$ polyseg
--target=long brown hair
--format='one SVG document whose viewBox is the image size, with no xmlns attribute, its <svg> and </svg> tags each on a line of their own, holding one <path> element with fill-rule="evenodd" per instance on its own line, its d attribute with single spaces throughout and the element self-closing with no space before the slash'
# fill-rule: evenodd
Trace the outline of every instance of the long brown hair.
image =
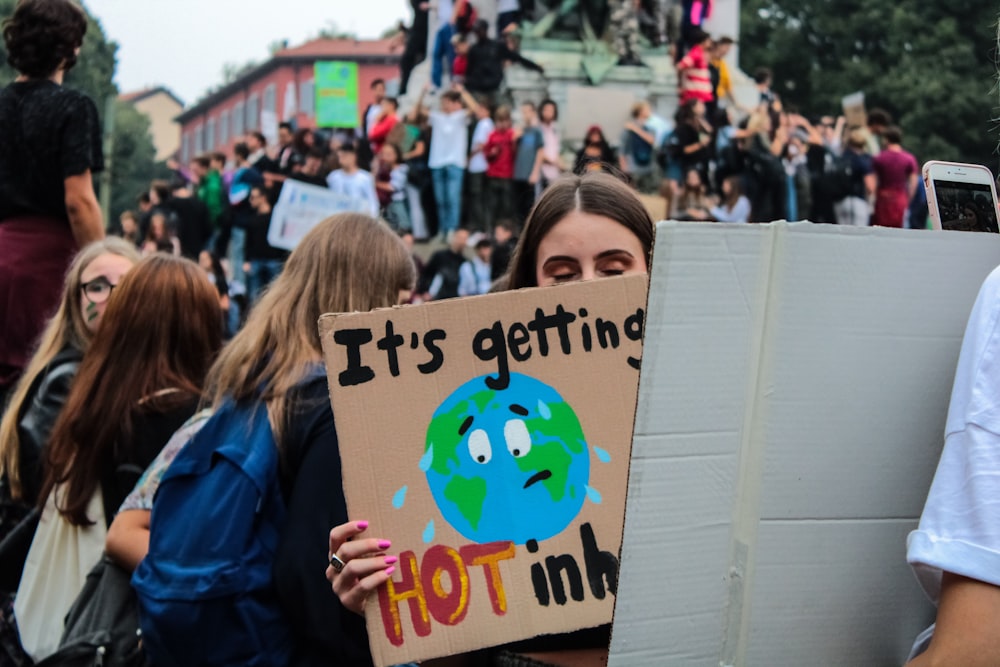
<svg viewBox="0 0 1000 667">
<path fill-rule="evenodd" d="M 530 213 L 512 258 L 506 284 L 506 289 L 517 289 L 537 286 L 536 262 L 539 245 L 552 228 L 573 211 L 603 216 L 620 223 L 629 230 L 639 239 L 646 256 L 647 266 L 650 261 L 654 234 L 653 222 L 648 212 L 631 188 L 615 177 L 601 172 L 591 172 L 578 176 L 564 176 L 545 190 Z"/>
<path fill-rule="evenodd" d="M 160 254 L 143 259 L 122 280 L 109 301 L 93 343 L 83 359 L 64 408 L 54 428 L 49 447 L 40 505 L 58 483 L 67 486 L 59 510 L 74 526 L 91 524 L 85 510 L 102 477 L 102 472 L 115 455 L 122 456 L 130 440 L 136 418 L 142 414 L 165 412 L 199 396 L 206 372 L 221 345 L 222 331 L 217 294 L 200 267 L 188 260 Z"/>
<path fill-rule="evenodd" d="M 0 475 L 7 475 L 12 499 L 21 499 L 23 492 L 23 482 L 20 477 L 20 438 L 18 432 L 18 425 L 24 405 L 35 382 L 62 349 L 69 347 L 85 352 L 93 336 L 86 324 L 81 306 L 82 274 L 93 261 L 102 255 L 109 254 L 117 255 L 137 263 L 140 258 L 134 245 L 116 237 L 109 237 L 87 245 L 75 257 L 66 274 L 59 308 L 47 324 L 42 334 L 37 348 L 9 401 L 0 424 Z"/>
<path fill-rule="evenodd" d="M 321 362 L 321 345 L 317 321 L 323 313 L 367 311 L 398 304 L 400 290 L 412 290 L 415 278 L 413 261 L 403 242 L 383 223 L 365 215 L 344 213 L 336 215 L 322 222 L 305 236 L 290 256 L 282 272 L 252 310 L 244 327 L 227 346 L 211 369 L 206 385 L 208 398 L 218 407 L 228 396 L 238 401 L 258 397 L 267 402 L 271 425 L 280 448 L 287 423 L 287 396 L 303 378 L 310 363 Z"/>
</svg>

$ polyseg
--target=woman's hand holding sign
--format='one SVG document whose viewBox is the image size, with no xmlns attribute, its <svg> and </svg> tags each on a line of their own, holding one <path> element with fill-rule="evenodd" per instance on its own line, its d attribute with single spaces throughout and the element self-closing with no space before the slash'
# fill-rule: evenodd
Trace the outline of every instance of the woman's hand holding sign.
<svg viewBox="0 0 1000 667">
<path fill-rule="evenodd" d="M 369 594 L 387 581 L 395 569 L 397 557 L 384 554 L 391 545 L 391 541 L 377 538 L 354 539 L 368 528 L 368 521 L 356 521 L 339 525 L 331 530 L 329 540 L 330 565 L 326 571 L 326 576 L 332 585 L 333 592 L 337 595 L 344 607 L 363 616 L 365 602 Z"/>
</svg>

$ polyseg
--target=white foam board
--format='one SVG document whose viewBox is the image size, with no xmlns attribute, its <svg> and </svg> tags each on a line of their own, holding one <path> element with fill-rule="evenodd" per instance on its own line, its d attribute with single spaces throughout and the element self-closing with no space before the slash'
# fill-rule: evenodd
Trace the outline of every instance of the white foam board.
<svg viewBox="0 0 1000 667">
<path fill-rule="evenodd" d="M 965 323 L 981 283 L 1000 260 L 1000 236 L 967 233 L 843 228 L 805 223 L 735 226 L 664 222 L 657 229 L 628 494 L 620 579 L 609 663 L 613 667 L 644 665 L 901 665 L 915 636 L 934 616 L 905 562 L 905 536 L 916 524 L 941 450 L 947 405 Z"/>
</svg>

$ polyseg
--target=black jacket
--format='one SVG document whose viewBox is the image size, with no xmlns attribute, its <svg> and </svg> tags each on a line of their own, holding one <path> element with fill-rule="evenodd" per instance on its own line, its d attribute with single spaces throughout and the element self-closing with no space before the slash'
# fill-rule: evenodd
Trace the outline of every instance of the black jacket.
<svg viewBox="0 0 1000 667">
<path fill-rule="evenodd" d="M 508 62 L 515 62 L 529 69 L 542 73 L 544 69 L 534 62 L 509 49 L 505 44 L 493 39 L 486 38 L 470 46 L 468 53 L 468 61 L 465 79 L 465 88 L 472 93 L 492 93 L 499 89 L 504 77 L 504 65 Z"/>
<path fill-rule="evenodd" d="M 35 378 L 21 407 L 17 427 L 19 441 L 20 475 L 23 485 L 23 498 L 30 504 L 36 503 L 41 485 L 41 451 L 48 441 L 53 427 L 66 401 L 81 360 L 83 353 L 74 347 L 66 347 L 57 354 L 43 371 Z"/>
</svg>

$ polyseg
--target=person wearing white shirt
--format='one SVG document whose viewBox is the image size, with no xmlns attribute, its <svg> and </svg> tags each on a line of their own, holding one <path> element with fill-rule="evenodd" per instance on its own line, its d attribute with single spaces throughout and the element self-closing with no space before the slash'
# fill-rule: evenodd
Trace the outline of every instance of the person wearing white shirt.
<svg viewBox="0 0 1000 667">
<path fill-rule="evenodd" d="M 441 94 L 440 111 L 431 111 L 429 115 L 431 134 L 428 163 L 431 172 L 433 189 L 438 212 L 440 235 L 445 236 L 459 227 L 461 212 L 463 179 L 467 161 L 469 112 L 476 113 L 480 105 L 460 86 L 456 85 L 454 89 Z M 419 108 L 430 84 L 426 84 L 415 104 Z M 463 108 L 463 100 L 468 108 Z"/>
<path fill-rule="evenodd" d="M 474 248 L 475 254 L 472 259 L 467 261 L 460 266 L 458 292 L 460 296 L 475 296 L 489 293 L 492 286 L 492 241 L 484 234 L 478 233 L 469 238 L 468 246 Z"/>
<path fill-rule="evenodd" d="M 751 204 L 749 200 L 743 193 L 742 175 L 733 175 L 724 179 L 721 185 L 722 199 L 718 205 L 711 208 L 709 212 L 712 218 L 718 222 L 737 223 L 748 223 L 751 212 Z"/>
<path fill-rule="evenodd" d="M 960 353 L 945 430 L 944 447 L 917 530 L 911 532 L 907 540 L 907 558 L 927 596 L 938 606 L 936 623 L 918 637 L 908 667 L 924 667 L 932 665 L 995 665 L 1000 655 L 1000 371 L 1000 267 L 985 280 L 970 317 Z"/>
<path fill-rule="evenodd" d="M 489 165 L 484 152 L 485 145 L 494 128 L 494 124 L 491 115 L 491 109 L 485 104 L 480 104 L 476 111 L 477 122 L 473 133 L 467 171 L 466 192 L 468 204 L 466 214 L 468 228 L 476 230 L 486 230 L 487 221 L 485 183 L 487 170 Z"/>
<path fill-rule="evenodd" d="M 355 145 L 350 141 L 338 147 L 337 152 L 340 168 L 330 173 L 327 177 L 327 185 L 331 191 L 352 198 L 358 202 L 356 210 L 378 219 L 380 208 L 373 177 L 369 172 L 359 169 L 357 165 L 357 158 Z"/>
</svg>

